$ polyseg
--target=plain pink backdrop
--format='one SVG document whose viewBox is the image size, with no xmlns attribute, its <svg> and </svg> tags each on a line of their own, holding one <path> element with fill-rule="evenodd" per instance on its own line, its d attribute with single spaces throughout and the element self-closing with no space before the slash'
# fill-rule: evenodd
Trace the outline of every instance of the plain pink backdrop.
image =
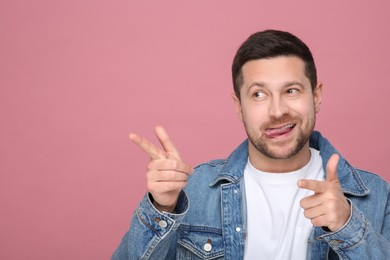
<svg viewBox="0 0 390 260">
<path fill-rule="evenodd" d="M 203 161 L 227 156 L 246 136 L 236 115 L 230 95 L 232 91 L 230 67 L 233 56 L 240 43 L 255 31 L 271 28 L 291 31 L 303 39 L 311 48 L 316 60 L 320 80 L 324 82 L 324 98 L 316 126 L 354 166 L 373 171 L 390 181 L 387 162 L 390 151 L 389 126 L 390 24 L 390 5 L 388 1 L 234 1 L 96 1 L 92 0 L 42 1 L 1 0 L 0 5 L 0 220 L 0 259 L 108 259 L 127 229 L 134 210 L 145 191 L 145 168 L 149 158 L 128 140 L 128 132 L 134 131 L 154 140 L 153 127 L 158 124 L 165 126 L 185 160 L 194 165 Z"/>
</svg>

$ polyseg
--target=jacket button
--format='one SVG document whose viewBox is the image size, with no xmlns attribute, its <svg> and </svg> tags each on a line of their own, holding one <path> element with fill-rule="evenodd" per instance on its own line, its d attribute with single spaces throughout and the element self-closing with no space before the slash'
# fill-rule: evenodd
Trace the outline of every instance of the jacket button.
<svg viewBox="0 0 390 260">
<path fill-rule="evenodd" d="M 167 226 L 167 222 L 164 220 L 160 220 L 158 223 L 158 225 L 162 228 L 166 228 Z"/>
<path fill-rule="evenodd" d="M 210 243 L 206 243 L 204 246 L 204 250 L 207 252 L 210 252 L 212 249 L 212 245 Z"/>
<path fill-rule="evenodd" d="M 241 230 L 241 228 L 240 227 L 236 227 L 236 232 L 240 232 Z"/>
</svg>

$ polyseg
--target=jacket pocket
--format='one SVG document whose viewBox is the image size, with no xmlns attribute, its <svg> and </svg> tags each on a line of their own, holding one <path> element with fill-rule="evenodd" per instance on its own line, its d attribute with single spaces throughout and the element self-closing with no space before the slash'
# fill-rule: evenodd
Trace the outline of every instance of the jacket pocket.
<svg viewBox="0 0 390 260">
<path fill-rule="evenodd" d="M 214 259 L 223 258 L 224 254 L 224 248 L 223 243 L 222 230 L 217 228 L 204 227 L 196 226 L 181 226 L 178 230 L 178 243 L 182 246 L 177 248 L 177 259 Z"/>
</svg>

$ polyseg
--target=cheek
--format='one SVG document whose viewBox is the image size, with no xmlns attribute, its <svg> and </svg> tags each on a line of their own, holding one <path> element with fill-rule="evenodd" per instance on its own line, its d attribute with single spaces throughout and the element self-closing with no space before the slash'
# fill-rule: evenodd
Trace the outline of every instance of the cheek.
<svg viewBox="0 0 390 260">
<path fill-rule="evenodd" d="M 246 107 L 242 107 L 241 114 L 242 119 L 246 126 L 254 128 L 257 128 L 267 121 L 266 119 L 268 118 L 267 115 L 258 108 L 258 109 L 251 107 L 253 108 L 249 109 Z"/>
<path fill-rule="evenodd" d="M 313 117 L 316 112 L 316 109 L 312 100 L 307 100 L 306 102 L 296 103 L 294 107 L 293 111 L 298 114 L 304 119 L 305 118 L 309 118 Z"/>
<path fill-rule="evenodd" d="M 311 127 L 312 123 L 316 121 L 315 120 L 316 115 L 314 107 L 309 107 L 311 108 L 306 108 L 305 110 L 299 111 L 301 112 L 299 116 L 300 116 L 303 128 Z"/>
</svg>

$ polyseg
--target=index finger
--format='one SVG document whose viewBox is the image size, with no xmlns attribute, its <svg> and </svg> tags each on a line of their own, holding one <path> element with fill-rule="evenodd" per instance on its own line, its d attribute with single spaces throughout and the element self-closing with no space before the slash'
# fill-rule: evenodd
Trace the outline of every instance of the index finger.
<svg viewBox="0 0 390 260">
<path fill-rule="evenodd" d="M 327 182 L 325 181 L 311 180 L 307 179 L 303 179 L 298 181 L 298 186 L 301 188 L 305 189 L 310 190 L 316 193 L 322 193 L 328 190 L 329 188 L 329 186 Z"/>
<path fill-rule="evenodd" d="M 130 140 L 134 142 L 137 145 L 145 152 L 149 155 L 151 159 L 165 159 L 166 157 L 165 153 L 158 148 L 152 143 L 146 139 L 133 133 L 130 133 L 129 136 Z"/>
<path fill-rule="evenodd" d="M 171 139 L 163 127 L 159 126 L 158 125 L 155 129 L 155 131 L 156 135 L 164 149 L 170 159 L 176 159 L 181 160 L 181 157 L 179 153 L 176 148 Z"/>
</svg>

